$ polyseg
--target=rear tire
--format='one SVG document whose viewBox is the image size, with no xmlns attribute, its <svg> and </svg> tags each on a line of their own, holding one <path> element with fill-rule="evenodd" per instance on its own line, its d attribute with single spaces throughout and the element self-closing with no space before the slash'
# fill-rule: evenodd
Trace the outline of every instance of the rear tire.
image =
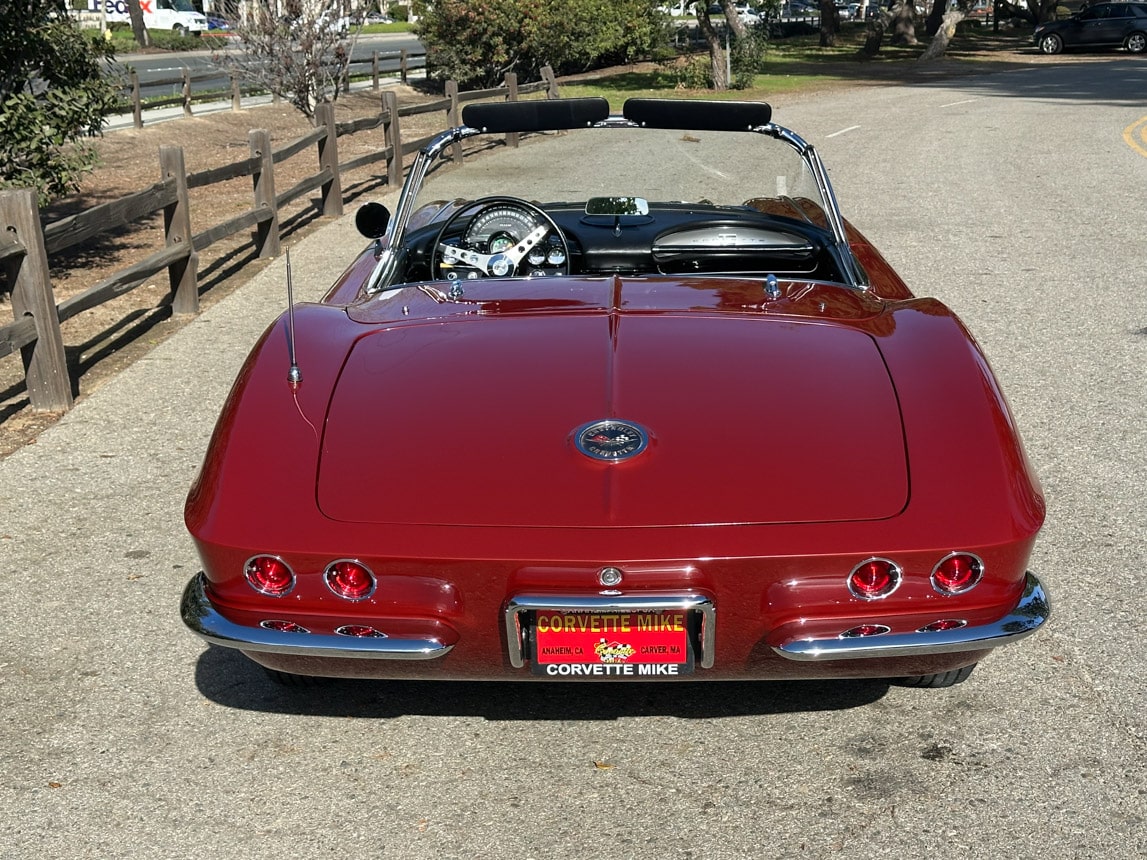
<svg viewBox="0 0 1147 860">
<path fill-rule="evenodd" d="M 1130 35 L 1127 40 L 1126 45 L 1128 51 L 1136 54 L 1143 53 L 1147 48 L 1147 34 L 1140 32 L 1135 32 Z"/>
<path fill-rule="evenodd" d="M 1063 49 L 1063 41 L 1061 37 L 1053 33 L 1044 35 L 1041 39 L 1039 45 L 1040 51 L 1045 54 L 1051 55 L 1060 53 Z"/>
<path fill-rule="evenodd" d="M 960 683 L 967 679 L 972 673 L 977 664 L 974 664 L 952 671 L 927 675 L 902 677 L 894 680 L 897 685 L 906 687 L 935 689 L 950 687 Z"/>
<path fill-rule="evenodd" d="M 312 688 L 322 686 L 329 683 L 331 679 L 324 677 L 301 675 L 279 671 L 265 667 L 261 667 L 272 682 L 280 686 L 295 688 Z"/>
</svg>

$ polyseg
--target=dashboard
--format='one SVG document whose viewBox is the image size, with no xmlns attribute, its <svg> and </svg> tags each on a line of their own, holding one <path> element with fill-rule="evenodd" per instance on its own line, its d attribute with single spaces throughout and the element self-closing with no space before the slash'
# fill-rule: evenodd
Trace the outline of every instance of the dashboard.
<svg viewBox="0 0 1147 860">
<path fill-rule="evenodd" d="M 774 275 L 839 280 L 840 270 L 828 230 L 810 222 L 766 213 L 750 206 L 716 206 L 705 203 L 657 203 L 641 214 L 588 214 L 584 203 L 551 203 L 544 206 L 510 197 L 491 197 L 457 204 L 446 218 L 410 232 L 407 245 L 407 281 L 475 279 L 485 277 L 555 277 L 573 274 L 699 274 Z"/>
</svg>

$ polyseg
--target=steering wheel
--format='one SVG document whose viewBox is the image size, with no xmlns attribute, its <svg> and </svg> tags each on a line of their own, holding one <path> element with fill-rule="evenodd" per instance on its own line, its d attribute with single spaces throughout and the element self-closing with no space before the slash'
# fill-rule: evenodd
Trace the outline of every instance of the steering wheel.
<svg viewBox="0 0 1147 860">
<path fill-rule="evenodd" d="M 454 280 L 487 277 L 511 277 L 515 275 L 546 276 L 566 275 L 569 271 L 569 245 L 564 235 L 550 216 L 537 206 L 515 197 L 489 196 L 466 203 L 446 220 L 435 237 L 430 260 L 432 278 Z"/>
</svg>

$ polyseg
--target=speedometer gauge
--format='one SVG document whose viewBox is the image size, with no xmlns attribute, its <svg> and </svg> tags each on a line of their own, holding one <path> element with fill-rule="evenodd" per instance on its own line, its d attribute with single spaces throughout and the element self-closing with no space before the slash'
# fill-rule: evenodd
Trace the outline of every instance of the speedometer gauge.
<svg viewBox="0 0 1147 860">
<path fill-rule="evenodd" d="M 512 206 L 494 206 L 482 212 L 474 218 L 465 232 L 464 241 L 471 247 L 482 249 L 487 253 L 498 253 L 507 249 L 527 236 L 538 225 L 528 212 Z"/>
</svg>

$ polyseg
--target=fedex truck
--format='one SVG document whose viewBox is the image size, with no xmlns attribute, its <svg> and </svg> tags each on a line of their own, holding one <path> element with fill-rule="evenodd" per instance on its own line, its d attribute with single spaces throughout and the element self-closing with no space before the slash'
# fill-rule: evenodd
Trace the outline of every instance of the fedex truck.
<svg viewBox="0 0 1147 860">
<path fill-rule="evenodd" d="M 140 0 L 144 26 L 150 30 L 166 30 L 175 32 L 181 35 L 198 34 L 208 30 L 207 18 L 195 9 L 189 0 Z M 102 12 L 107 22 L 131 22 L 126 0 L 89 0 L 89 10 L 98 14 Z"/>
</svg>

